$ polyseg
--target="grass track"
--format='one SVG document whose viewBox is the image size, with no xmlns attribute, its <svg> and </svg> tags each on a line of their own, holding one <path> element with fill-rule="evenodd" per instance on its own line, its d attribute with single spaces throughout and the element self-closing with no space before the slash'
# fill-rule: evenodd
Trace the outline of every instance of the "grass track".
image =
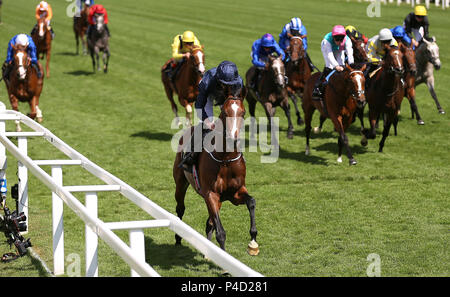
<svg viewBox="0 0 450 297">
<path fill-rule="evenodd" d="M 417 103 L 426 125 L 418 127 L 409 117 L 409 104 L 404 102 L 397 137 L 391 135 L 387 140 L 384 154 L 377 153 L 379 137 L 366 148 L 360 146 L 357 126 L 350 127 L 349 138 L 358 165 L 354 167 L 336 163 L 337 139 L 330 122 L 326 122 L 324 131 L 311 140 L 311 156 L 304 156 L 305 141 L 303 127 L 296 126 L 294 140 L 286 140 L 287 121 L 280 111 L 280 158 L 275 164 L 260 164 L 261 153 L 247 153 L 247 186 L 257 202 L 256 216 L 261 252 L 258 257 L 249 257 L 245 250 L 248 239 L 249 218 L 247 208 L 224 203 L 220 216 L 227 233 L 227 252 L 266 276 L 365 276 L 370 252 L 380 254 L 382 276 L 450 276 L 448 250 L 450 223 L 449 208 L 449 117 L 438 114 L 426 86 L 417 87 Z M 72 20 L 64 14 L 68 1 L 50 1 L 54 11 L 53 25 L 56 33 L 51 62 L 52 77 L 45 81 L 40 105 L 44 114 L 44 125 L 71 146 L 169 211 L 175 214 L 174 187 L 171 175 L 174 154 L 170 149 L 171 137 L 177 131 L 169 128 L 173 117 L 160 80 L 160 68 L 170 55 L 170 44 L 174 35 L 189 29 L 195 32 L 205 48 L 207 69 L 226 59 L 236 62 L 242 76 L 250 65 L 250 50 L 252 42 L 268 31 L 276 36 L 292 16 L 300 16 L 308 30 L 309 55 L 319 68 L 324 67 L 319 45 L 322 38 L 337 23 L 354 25 L 369 37 L 375 35 L 381 27 L 400 25 L 411 7 L 382 6 L 380 19 L 366 17 L 367 4 L 332 0 L 316 1 L 202 1 L 106 0 L 101 3 L 108 9 L 112 37 L 111 46 L 110 73 L 92 75 L 91 58 L 75 55 Z M 173 233 L 163 230 L 146 231 L 147 262 L 164 276 L 218 276 L 220 270 L 187 245 L 174 247 Z M 37 252 L 52 268 L 51 223 L 51 195 L 34 177 L 30 177 L 30 236 Z M 431 32 L 439 43 L 443 67 L 436 75 L 436 90 L 444 109 L 449 112 L 448 95 L 450 38 L 447 33 L 449 12 L 432 7 L 430 12 Z M 3 3 L 0 42 L 5 55 L 8 40 L 17 33 L 30 31 L 34 23 L 34 8 L 38 1 L 14 0 Z M 100 194 L 99 217 L 105 221 L 148 219 L 144 213 L 117 195 Z M 65 216 L 66 255 L 79 253 L 84 272 L 84 225 L 66 207 Z M 184 221 L 203 234 L 207 212 L 203 200 L 188 189 Z M 100 276 L 129 276 L 129 268 L 102 242 L 99 249 Z M 0 276 L 39 276 L 45 274 L 34 261 L 27 257 L 10 264 L 0 263 Z M 50 148 L 43 140 L 34 139 L 28 144 L 32 159 L 61 158 L 61 154 Z M 95 179 L 75 167 L 64 170 L 64 184 L 97 183 Z M 15 161 L 9 156 L 8 185 L 17 182 Z M 0 99 L 9 106 L 5 89 L 2 83 Z M 8 245 L 1 243 L 0 254 L 9 251 Z M 263 116 L 263 109 L 258 104 L 256 116 Z M 117 232 L 127 242 L 127 232 Z M 21 112 L 28 113 L 28 107 L 21 104 Z M 318 123 L 317 112 L 313 122 Z"/>
</svg>

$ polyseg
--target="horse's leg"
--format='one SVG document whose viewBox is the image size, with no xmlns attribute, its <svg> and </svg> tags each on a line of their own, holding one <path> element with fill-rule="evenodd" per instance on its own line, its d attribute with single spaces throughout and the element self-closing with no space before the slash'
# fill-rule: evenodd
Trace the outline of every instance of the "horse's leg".
<svg viewBox="0 0 450 297">
<path fill-rule="evenodd" d="M 28 115 L 31 119 L 35 119 L 36 117 L 37 111 L 36 113 L 36 108 L 37 96 L 33 96 L 33 97 L 29 102 L 30 109 L 30 113 Z"/>
<path fill-rule="evenodd" d="M 96 73 L 95 57 L 95 51 L 94 49 L 90 49 L 91 58 L 93 67 L 93 72 Z"/>
<path fill-rule="evenodd" d="M 210 192 L 206 198 L 205 201 L 206 202 L 209 214 L 209 217 L 213 223 L 215 228 L 216 234 L 216 239 L 223 250 L 225 250 L 226 233 L 221 222 L 219 214 L 221 206 L 220 197 L 217 193 Z"/>
<path fill-rule="evenodd" d="M 439 113 L 441 114 L 445 114 L 445 112 L 440 105 L 439 101 L 438 100 L 437 96 L 435 92 L 434 85 L 434 77 L 431 76 L 430 78 L 429 76 L 426 82 L 428 88 L 431 95 L 434 100 Z"/>
<path fill-rule="evenodd" d="M 397 112 L 396 113 L 395 110 L 393 115 L 386 115 L 385 118 L 384 127 L 383 131 L 382 138 L 379 144 L 379 152 L 382 152 L 387 137 L 388 137 L 391 125 L 395 121 L 395 117 L 398 117 Z"/>
<path fill-rule="evenodd" d="M 49 47 L 46 54 L 46 74 L 47 78 L 50 78 L 50 70 L 49 66 L 51 57 L 51 47 Z"/>
<path fill-rule="evenodd" d="M 314 129 L 314 133 L 317 134 L 321 132 L 323 128 L 323 124 L 325 121 L 327 117 L 326 117 L 321 114 L 320 115 L 320 122 L 319 127 L 315 127 Z"/>
<path fill-rule="evenodd" d="M 42 123 L 43 119 L 42 111 L 40 109 L 37 103 L 36 106 L 36 120 L 40 123 Z"/>
<path fill-rule="evenodd" d="M 104 50 L 103 55 L 104 71 L 104 73 L 107 73 L 108 69 L 109 59 L 110 56 L 109 47 L 108 47 Z"/>
<path fill-rule="evenodd" d="M 246 98 L 248 103 L 250 116 L 251 116 L 250 137 L 250 139 L 254 140 L 255 139 L 255 135 L 254 131 L 256 131 L 256 129 L 255 124 L 256 126 L 255 112 L 256 104 L 257 102 L 253 95 L 252 95 L 250 91 L 247 94 Z"/>
<path fill-rule="evenodd" d="M 98 47 L 95 47 L 95 54 L 97 66 L 97 71 L 100 71 L 101 70 L 99 60 L 99 53 L 100 51 Z"/>
<path fill-rule="evenodd" d="M 297 124 L 300 126 L 304 123 L 303 118 L 302 120 L 301 116 L 297 103 L 297 99 L 295 95 L 295 93 L 290 93 L 289 95 L 293 103 L 294 107 L 296 111 L 297 120 Z"/>
<path fill-rule="evenodd" d="M 10 94 L 9 97 L 12 109 L 15 111 L 18 111 L 18 98 L 12 94 Z M 21 132 L 22 130 L 20 125 L 20 121 L 19 120 L 15 120 L 16 128 L 16 132 Z"/>
<path fill-rule="evenodd" d="M 344 145 L 345 147 L 347 152 L 347 156 L 349 160 L 349 165 L 356 165 L 357 163 L 355 159 L 353 157 L 349 144 L 348 138 L 346 134 L 345 133 L 342 116 L 338 116 L 338 117 L 334 119 L 332 118 L 333 123 L 337 132 L 339 133 L 338 144 L 338 157 L 337 161 L 338 163 L 342 163 L 342 149 Z"/>
<path fill-rule="evenodd" d="M 311 128 L 312 117 L 315 110 L 314 106 L 312 105 L 307 105 L 303 104 L 304 115 L 305 121 L 305 130 L 306 142 L 305 155 L 309 155 L 310 153 L 310 140 Z"/>
<path fill-rule="evenodd" d="M 286 98 L 287 99 L 282 101 L 281 106 L 282 107 L 288 120 L 288 126 L 287 137 L 288 139 L 292 139 L 293 137 L 294 131 L 293 133 L 294 128 L 292 123 L 290 109 L 290 105 L 288 99 Z"/>
<path fill-rule="evenodd" d="M 415 97 L 415 89 L 414 87 L 410 87 L 406 89 L 406 95 L 409 101 L 411 109 L 412 118 L 414 119 L 414 116 L 416 116 L 417 122 L 417 124 L 422 125 L 424 125 L 424 122 L 421 117 L 418 111 L 418 108 L 416 104 Z"/>
<path fill-rule="evenodd" d="M 176 208 L 176 212 L 181 221 L 185 211 L 185 204 L 184 202 L 186 193 L 189 183 L 186 178 L 184 174 L 184 169 L 177 167 L 181 160 L 181 153 L 178 153 L 174 164 L 173 171 L 173 175 L 176 186 L 175 195 L 175 199 L 177 203 Z M 176 245 L 181 245 L 181 238 L 179 235 L 175 234 Z"/>
<path fill-rule="evenodd" d="M 177 125 L 181 124 L 180 123 L 178 115 L 178 109 L 173 97 L 173 90 L 171 86 L 171 84 L 167 75 L 164 71 L 161 72 L 162 80 L 166 95 L 168 98 L 170 102 L 173 113 L 174 113 Z"/>
<path fill-rule="evenodd" d="M 74 30 L 75 32 L 76 48 L 76 55 L 79 55 L 79 35 L 76 29 Z"/>
</svg>

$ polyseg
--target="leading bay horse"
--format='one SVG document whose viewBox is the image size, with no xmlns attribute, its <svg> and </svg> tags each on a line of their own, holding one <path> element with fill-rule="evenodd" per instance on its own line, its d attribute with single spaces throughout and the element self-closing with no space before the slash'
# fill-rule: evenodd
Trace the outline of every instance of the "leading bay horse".
<svg viewBox="0 0 450 297">
<path fill-rule="evenodd" d="M 261 76 L 261 80 L 257 84 L 257 90 L 259 97 L 250 86 L 251 82 L 250 83 L 251 72 L 257 69 L 253 66 L 246 72 L 246 87 L 248 91 L 246 97 L 249 107 L 249 111 L 252 118 L 255 118 L 255 107 L 258 100 L 263 106 L 269 123 L 273 128 L 272 120 L 275 115 L 276 107 L 280 106 L 284 111 L 288 121 L 288 125 L 287 138 L 292 140 L 294 128 L 291 120 L 289 100 L 288 93 L 286 88 L 285 71 L 284 63 L 280 57 L 275 57 L 270 55 L 268 58 L 268 66 L 267 70 L 264 70 Z M 277 145 L 274 133 L 272 133 L 272 145 Z"/>
<path fill-rule="evenodd" d="M 104 22 L 104 14 L 94 14 L 95 21 L 95 25 L 91 25 L 90 31 L 87 42 L 92 61 L 93 67 L 93 72 L 100 71 L 99 54 L 101 52 L 103 52 L 102 61 L 103 59 L 103 69 L 104 73 L 107 73 L 110 54 L 109 45 L 109 37 Z"/>
<path fill-rule="evenodd" d="M 76 46 L 76 53 L 78 56 L 79 52 L 79 41 L 81 38 L 83 54 L 87 56 L 87 43 L 85 35 L 88 27 L 89 26 L 88 19 L 89 10 L 89 6 L 85 5 L 84 6 L 83 10 L 81 10 L 79 16 L 75 15 L 73 18 L 73 29 L 75 34 Z"/>
<path fill-rule="evenodd" d="M 49 66 L 51 54 L 52 35 L 50 31 L 47 26 L 47 22 L 44 16 L 41 16 L 37 22 L 37 30 L 34 31 L 32 35 L 33 42 L 35 43 L 37 51 L 36 53 L 39 59 L 44 59 L 44 55 L 46 58 L 46 75 L 48 79 L 50 76 L 50 70 Z"/>
<path fill-rule="evenodd" d="M 338 163 L 342 163 L 342 152 L 343 146 L 345 146 L 350 165 L 356 165 L 357 163 L 352 154 L 349 144 L 348 138 L 345 132 L 352 122 L 356 109 L 364 107 L 365 101 L 365 80 L 363 72 L 367 66 L 365 64 L 361 67 L 357 65 L 351 66 L 347 64 L 342 72 L 336 72 L 330 77 L 325 89 L 324 100 L 327 109 L 327 113 L 339 135 L 338 140 Z M 320 113 L 321 125 L 327 116 L 324 111 L 321 103 L 317 100 L 313 100 L 312 95 L 316 80 L 320 78 L 321 72 L 316 72 L 307 82 L 303 99 L 302 107 L 304 111 L 305 121 L 306 147 L 305 152 L 306 156 L 310 154 L 310 146 L 309 141 L 310 137 L 312 116 L 316 108 Z"/>
<path fill-rule="evenodd" d="M 42 122 L 43 119 L 42 112 L 39 108 L 39 99 L 43 86 L 43 77 L 39 78 L 35 69 L 31 65 L 31 61 L 28 56 L 26 48 L 20 45 L 12 45 L 14 53 L 14 61 L 8 78 L 5 79 L 5 82 L 9 97 L 10 102 L 13 110 L 18 111 L 18 102 L 28 102 L 30 107 L 30 112 L 28 116 L 33 119 L 37 119 L 38 122 Z M 16 120 L 16 131 L 21 132 L 20 122 Z M 40 71 L 43 71 L 42 66 L 39 62 Z"/>
<path fill-rule="evenodd" d="M 255 199 L 249 194 L 245 184 L 246 168 L 245 160 L 240 148 L 240 135 L 244 120 L 245 109 L 241 95 L 233 94 L 230 87 L 228 87 L 227 94 L 218 119 L 215 123 L 215 129 L 209 134 L 205 135 L 203 150 L 199 154 L 197 163 L 194 167 L 193 173 L 188 172 L 178 166 L 182 159 L 183 146 L 188 145 L 189 141 L 183 142 L 184 139 L 190 139 L 195 127 L 186 130 L 186 134 L 181 138 L 173 167 L 173 177 L 176 185 L 175 198 L 177 203 L 175 211 L 181 220 L 185 211 L 184 201 L 187 188 L 191 185 L 199 195 L 203 197 L 207 207 L 209 215 L 206 224 L 206 234 L 209 241 L 216 230 L 216 238 L 221 248 L 225 251 L 226 232 L 221 222 L 219 213 L 223 202 L 227 200 L 235 205 L 246 204 L 250 215 L 250 232 L 251 240 L 248 246 L 248 254 L 253 255 L 259 254 L 259 247 L 256 241 L 257 231 L 255 223 Z M 214 143 L 206 144 L 206 139 L 213 134 Z M 181 237 L 175 234 L 176 244 L 181 244 Z"/>
<path fill-rule="evenodd" d="M 173 80 L 170 79 L 166 71 L 166 67 L 170 67 L 174 60 L 170 59 L 161 69 L 161 78 L 167 96 L 169 100 L 178 123 L 178 109 L 173 97 L 174 92 L 178 95 L 179 103 L 186 109 L 186 121 L 189 126 L 193 123 L 191 118 L 193 109 L 192 107 L 199 93 L 198 86 L 203 75 L 206 69 L 205 66 L 205 59 L 203 49 L 203 47 L 194 46 L 191 51 L 190 57 L 184 61 L 180 68 L 173 78 Z"/>
<path fill-rule="evenodd" d="M 398 113 L 404 93 L 404 88 L 401 80 L 404 73 L 403 59 L 403 55 L 399 47 L 386 45 L 386 54 L 380 70 L 369 80 L 367 88 L 367 98 L 369 109 L 369 120 L 371 128 L 362 130 L 363 136 L 361 142 L 362 146 L 367 145 L 367 139 L 374 139 L 376 136 L 376 123 L 379 116 L 384 113 L 384 124 L 383 135 L 379 145 L 379 152 L 382 152 L 387 137 L 388 137 L 390 128 L 392 124 L 397 125 L 398 121 Z"/>
<path fill-rule="evenodd" d="M 298 125 L 302 125 L 303 123 L 297 104 L 297 100 L 296 95 L 298 98 L 302 98 L 305 85 L 307 81 L 311 76 L 311 72 L 312 72 L 306 57 L 306 53 L 303 47 L 303 42 L 301 36 L 293 36 L 290 40 L 290 44 L 286 52 L 288 56 L 287 62 L 285 63 L 286 75 L 288 78 L 287 91 L 293 102 L 294 106 L 296 110 L 297 122 Z"/>
</svg>

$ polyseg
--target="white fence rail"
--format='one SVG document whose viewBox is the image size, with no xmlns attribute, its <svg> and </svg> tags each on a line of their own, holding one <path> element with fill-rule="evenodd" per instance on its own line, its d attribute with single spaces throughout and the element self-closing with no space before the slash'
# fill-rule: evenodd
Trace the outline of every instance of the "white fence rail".
<svg viewBox="0 0 450 297">
<path fill-rule="evenodd" d="M 409 4 L 413 7 L 416 5 L 421 5 L 425 4 L 426 7 L 429 8 L 430 4 L 434 2 L 435 6 L 441 6 L 443 10 L 450 7 L 450 0 L 399 0 L 364 0 L 364 2 L 373 2 L 377 1 L 381 2 L 385 4 L 390 3 L 397 3 L 397 5 L 399 5 L 403 3 Z M 357 0 L 358 2 L 362 2 L 362 0 Z M 346 1 L 351 1 L 349 0 L 348 0 Z"/>
<path fill-rule="evenodd" d="M 84 221 L 86 238 L 86 276 L 98 276 L 98 236 L 104 241 L 131 267 L 131 276 L 160 276 L 145 260 L 144 234 L 143 229 L 148 228 L 165 227 L 175 232 L 220 267 L 226 270 L 233 276 L 262 276 L 221 249 L 182 221 L 176 216 L 168 212 L 118 178 L 114 176 L 89 160 L 69 146 L 45 128 L 21 113 L 6 109 L 4 104 L 0 101 L 0 178 L 4 178 L 6 173 L 6 149 L 18 160 L 19 190 L 19 211 L 23 211 L 28 218 L 28 170 L 34 175 L 52 191 L 53 252 L 54 258 L 53 274 L 58 275 L 64 274 L 64 238 L 63 207 L 64 203 Z M 103 191 L 117 191 L 150 215 L 154 219 L 150 220 L 127 222 L 103 222 L 97 216 L 97 193 Z M 33 160 L 28 156 L 27 137 L 43 137 L 51 144 L 71 159 L 65 160 Z M 63 186 L 63 166 L 80 166 L 107 184 L 101 185 Z M 5 132 L 6 121 L 19 121 L 30 128 L 35 132 Z M 111 230 L 124 229 L 129 230 L 130 246 L 125 243 Z M 71 192 L 84 192 L 86 198 L 84 206 Z M 51 176 L 44 171 L 40 166 L 51 166 Z M 10 141 L 8 137 L 18 137 L 18 146 Z"/>
</svg>

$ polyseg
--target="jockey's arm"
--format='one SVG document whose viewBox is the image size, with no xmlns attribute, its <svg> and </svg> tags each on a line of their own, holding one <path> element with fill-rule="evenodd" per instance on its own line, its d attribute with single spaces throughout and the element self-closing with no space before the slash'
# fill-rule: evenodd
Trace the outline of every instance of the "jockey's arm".
<svg viewBox="0 0 450 297">
<path fill-rule="evenodd" d="M 29 39 L 28 51 L 32 64 L 37 64 L 38 61 L 36 53 L 37 53 L 37 50 L 35 44 L 32 39 L 31 37 L 27 38 Z"/>
<path fill-rule="evenodd" d="M 286 56 L 285 58 L 285 53 L 278 44 L 278 43 L 275 42 L 274 47 L 274 48 L 278 55 L 282 57 L 282 60 L 285 60 Z"/>
<path fill-rule="evenodd" d="M 48 4 L 47 12 L 46 21 L 49 22 L 52 18 L 53 15 L 51 6 L 49 5 Z"/>
<path fill-rule="evenodd" d="M 354 64 L 353 46 L 351 40 L 347 36 L 345 44 L 345 49 L 347 56 L 347 63 L 350 65 Z"/>
<path fill-rule="evenodd" d="M 254 44 L 252 48 L 252 64 L 257 67 L 265 67 L 265 63 L 261 61 L 259 56 L 258 53 L 258 49 Z"/>
<path fill-rule="evenodd" d="M 304 50 L 306 51 L 308 46 L 307 45 L 307 32 L 306 27 L 302 24 L 300 31 L 300 34 L 302 38 L 303 46 Z"/>
<path fill-rule="evenodd" d="M 178 34 L 174 39 L 173 43 L 172 44 L 172 58 L 177 59 L 177 60 L 183 58 L 183 54 L 181 53 L 180 52 L 180 48 L 181 42 Z"/>
<path fill-rule="evenodd" d="M 327 40 L 323 40 L 321 45 L 321 49 L 325 62 L 325 67 L 327 67 L 331 69 L 334 69 L 335 67 L 339 66 L 339 64 L 334 56 L 331 45 Z"/>
<path fill-rule="evenodd" d="M 379 64 L 381 60 L 381 59 L 377 51 L 378 49 L 376 44 L 377 43 L 370 39 L 367 48 L 367 57 L 369 62 L 375 64 Z"/>
<path fill-rule="evenodd" d="M 200 120 L 204 121 L 208 118 L 213 116 L 213 103 L 211 99 L 212 98 L 208 99 L 209 88 L 213 82 L 212 75 L 211 71 L 207 71 L 203 77 L 199 84 L 199 94 L 195 103 L 195 107 L 198 116 Z"/>
</svg>

